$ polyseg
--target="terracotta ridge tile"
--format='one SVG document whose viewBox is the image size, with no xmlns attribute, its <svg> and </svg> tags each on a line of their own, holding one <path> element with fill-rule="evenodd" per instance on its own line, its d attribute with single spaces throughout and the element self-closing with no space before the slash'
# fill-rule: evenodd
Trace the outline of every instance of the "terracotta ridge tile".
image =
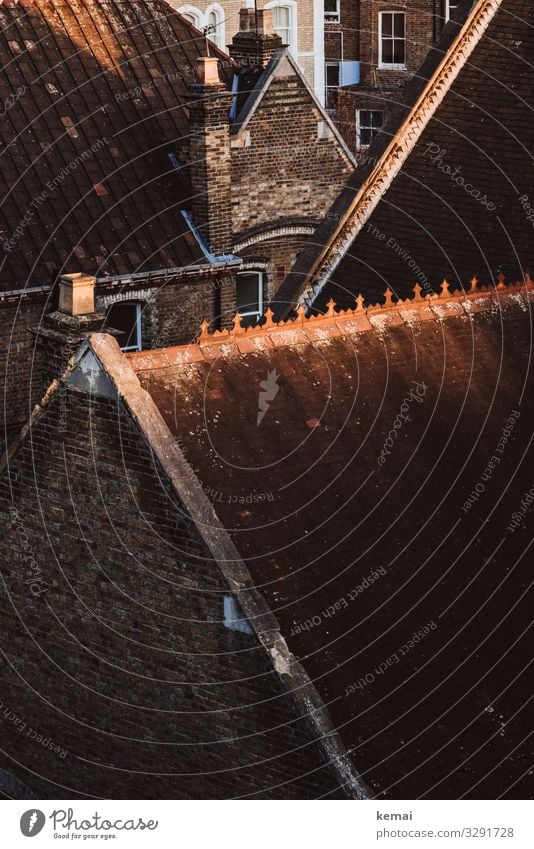
<svg viewBox="0 0 534 849">
<path fill-rule="evenodd" d="M 210 332 L 208 321 L 202 321 L 198 338 L 193 343 L 161 349 L 128 353 L 127 356 L 136 372 L 215 359 L 219 356 L 235 356 L 278 347 L 287 347 L 351 334 L 372 331 L 378 332 L 390 326 L 429 320 L 440 321 L 459 314 L 469 317 L 472 313 L 501 308 L 500 299 L 524 295 L 534 298 L 534 282 L 527 273 L 524 280 L 507 285 L 502 274 L 494 284 L 480 286 L 476 277 L 464 289 L 452 291 L 447 280 L 443 281 L 441 293 L 425 294 L 423 288 L 416 284 L 414 298 L 394 301 L 390 289 L 386 293 L 384 305 L 370 305 L 366 307 L 362 295 L 357 296 L 354 308 L 337 312 L 335 302 L 330 299 L 325 313 L 306 316 L 306 307 L 300 306 L 296 311 L 296 317 L 274 322 L 274 312 L 268 307 L 263 324 L 242 328 L 239 314 L 234 315 L 229 328 Z"/>
</svg>

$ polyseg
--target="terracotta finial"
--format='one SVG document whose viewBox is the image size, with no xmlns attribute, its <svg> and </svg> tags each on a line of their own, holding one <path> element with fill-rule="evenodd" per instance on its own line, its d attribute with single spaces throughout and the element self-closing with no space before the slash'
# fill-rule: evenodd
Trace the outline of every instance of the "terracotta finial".
<svg viewBox="0 0 534 849">
<path fill-rule="evenodd" d="M 506 280 L 504 273 L 503 274 L 502 269 L 497 276 L 497 288 L 502 289 L 506 288 L 505 280 Z"/>
<path fill-rule="evenodd" d="M 389 309 L 394 307 L 395 305 L 393 301 L 391 289 L 388 286 L 385 292 L 385 299 L 384 308 Z"/>
<path fill-rule="evenodd" d="M 362 294 L 360 293 L 357 297 L 355 303 L 355 309 L 363 311 L 365 309 L 364 304 L 364 299 Z"/>
<path fill-rule="evenodd" d="M 263 325 L 262 324 L 262 329 L 268 329 L 276 326 L 277 323 L 274 320 L 274 313 L 272 309 L 268 307 L 265 313 L 265 321 Z"/>
<path fill-rule="evenodd" d="M 199 342 L 201 343 L 209 338 L 211 334 L 209 332 L 209 322 L 204 318 L 200 326 L 200 331 Z"/>
<path fill-rule="evenodd" d="M 419 300 L 424 300 L 424 296 L 422 294 L 423 290 L 420 284 L 416 282 L 414 289 L 415 295 L 414 300 L 418 301 Z"/>
<path fill-rule="evenodd" d="M 478 280 L 476 276 L 475 276 L 471 278 L 470 283 L 470 294 L 472 294 L 476 293 L 478 284 Z"/>
<path fill-rule="evenodd" d="M 336 303 L 333 298 L 331 298 L 326 305 L 327 307 L 327 311 L 324 316 L 332 317 L 335 315 L 335 311 Z"/>
<path fill-rule="evenodd" d="M 307 318 L 307 308 L 303 303 L 297 307 L 296 313 L 296 317 L 295 322 L 301 324 L 305 322 Z"/>
</svg>

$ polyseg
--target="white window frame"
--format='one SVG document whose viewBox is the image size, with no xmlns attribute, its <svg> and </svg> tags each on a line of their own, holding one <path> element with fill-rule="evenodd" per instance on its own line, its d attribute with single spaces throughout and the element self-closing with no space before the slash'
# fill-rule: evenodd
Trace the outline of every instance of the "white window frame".
<svg viewBox="0 0 534 849">
<path fill-rule="evenodd" d="M 445 21 L 448 22 L 451 18 L 451 0 L 445 0 Z M 459 5 L 460 1 L 461 0 L 455 0 L 454 4 L 454 11 L 456 11 Z"/>
<path fill-rule="evenodd" d="M 142 304 L 139 302 L 134 302 L 127 300 L 117 300 L 110 304 L 108 310 L 111 313 L 113 307 L 118 305 L 123 306 L 135 306 L 136 310 L 135 321 L 135 344 L 126 345 L 123 347 L 121 346 L 120 350 L 124 352 L 141 351 L 142 349 Z"/>
<path fill-rule="evenodd" d="M 341 86 L 342 62 L 337 60 L 329 60 L 325 62 L 325 85 L 324 89 L 325 107 L 328 114 L 332 114 L 336 111 L 328 107 L 328 91 L 333 90 L 333 91 L 337 90 Z M 335 67 L 336 65 L 338 68 L 338 85 L 334 86 L 327 85 L 327 81 L 328 77 L 327 70 L 328 67 Z"/>
<path fill-rule="evenodd" d="M 237 273 L 236 277 L 238 282 L 240 276 L 256 274 L 258 278 L 258 310 L 252 310 L 245 312 L 240 312 L 237 308 L 237 302 L 236 305 L 236 310 L 241 318 L 256 316 L 255 317 L 260 318 L 263 316 L 264 306 L 264 283 L 265 273 L 262 269 L 254 268 L 249 268 Z"/>
<path fill-rule="evenodd" d="M 289 10 L 289 40 L 288 38 L 289 43 L 288 47 L 291 53 L 295 56 L 297 56 L 297 36 L 298 30 L 297 7 L 295 0 L 272 0 L 263 6 L 266 9 L 285 8 Z"/>
<path fill-rule="evenodd" d="M 216 16 L 217 22 L 217 38 L 212 37 L 213 33 L 208 33 L 208 38 L 220 49 L 225 50 L 225 42 L 226 38 L 225 33 L 225 13 L 223 7 L 218 3 L 212 3 L 206 8 L 205 15 L 205 23 L 206 27 L 210 27 L 209 18 L 212 13 Z"/>
<path fill-rule="evenodd" d="M 371 145 L 363 144 L 361 142 L 361 121 L 360 116 L 362 112 L 380 112 L 384 117 L 384 112 L 379 109 L 356 109 L 356 148 L 366 149 Z M 374 128 L 366 126 L 365 129 L 374 129 Z M 372 144 L 373 139 L 371 139 Z M 383 121 L 382 124 L 383 127 Z"/>
<path fill-rule="evenodd" d="M 378 65 L 379 69 L 392 70 L 402 70 L 406 69 L 407 45 L 407 17 L 406 12 L 397 10 L 392 10 L 390 11 L 383 11 L 379 12 L 378 31 L 378 48 L 379 56 Z M 404 18 L 404 63 L 384 63 L 382 55 L 383 40 L 382 36 L 383 20 L 383 15 L 402 15 Z M 401 39 L 392 39 L 396 41 Z M 394 26 L 392 31 L 394 32 Z"/>
<path fill-rule="evenodd" d="M 340 23 L 340 0 L 336 0 L 336 12 L 328 12 L 324 9 L 324 18 L 325 22 L 330 23 Z"/>
<path fill-rule="evenodd" d="M 177 10 L 180 14 L 194 18 L 193 24 L 197 29 L 202 30 L 205 25 L 205 18 L 203 13 L 198 8 L 191 5 L 185 5 L 179 6 L 175 3 L 171 2 L 170 5 Z"/>
</svg>

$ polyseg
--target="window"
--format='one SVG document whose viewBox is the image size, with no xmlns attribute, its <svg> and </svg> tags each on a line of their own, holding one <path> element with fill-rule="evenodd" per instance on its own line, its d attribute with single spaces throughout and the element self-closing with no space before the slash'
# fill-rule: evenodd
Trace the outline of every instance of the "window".
<svg viewBox="0 0 534 849">
<path fill-rule="evenodd" d="M 282 44 L 288 46 L 291 52 L 296 56 L 297 50 L 297 42 L 296 38 L 297 28 L 297 4 L 296 0 L 271 0 L 263 7 L 266 9 L 271 9 L 273 18 L 273 27 L 275 31 L 282 39 Z"/>
<path fill-rule="evenodd" d="M 120 302 L 112 305 L 107 316 L 107 323 L 110 328 L 121 331 L 124 335 L 120 338 L 121 348 L 122 351 L 138 351 L 142 349 L 142 326 L 141 304 L 133 302 Z"/>
<path fill-rule="evenodd" d="M 171 1 L 171 5 L 178 10 L 183 17 L 198 29 L 202 28 L 204 21 L 204 17 L 200 11 L 195 7 L 189 5 L 179 6 L 175 3 Z"/>
<path fill-rule="evenodd" d="M 383 112 L 376 110 L 356 110 L 356 146 L 359 148 L 364 147 L 368 147 L 371 143 L 374 137 L 383 125 Z"/>
<path fill-rule="evenodd" d="M 225 45 L 224 18 L 224 11 L 217 3 L 212 6 L 209 6 L 206 11 L 206 33 L 212 42 L 213 41 L 220 49 L 224 49 Z"/>
<path fill-rule="evenodd" d="M 335 111 L 336 105 L 336 96 L 337 90 L 340 84 L 340 62 L 327 62 L 325 66 L 325 106 L 328 111 Z"/>
<path fill-rule="evenodd" d="M 445 20 L 447 21 L 455 18 L 456 12 L 459 5 L 458 0 L 445 0 Z"/>
<path fill-rule="evenodd" d="M 379 67 L 389 67 L 404 68 L 406 57 L 406 16 L 404 12 L 382 12 L 379 16 Z"/>
<path fill-rule="evenodd" d="M 263 271 L 244 271 L 237 274 L 236 293 L 236 303 L 237 311 L 241 316 L 256 319 L 261 317 L 263 313 Z"/>
<path fill-rule="evenodd" d="M 281 37 L 283 45 L 290 46 L 291 28 L 291 20 L 290 9 L 285 6 L 276 6 L 272 8 L 273 16 L 273 27 L 276 33 Z"/>
<path fill-rule="evenodd" d="M 340 0 L 324 0 L 324 16 L 326 21 L 333 22 L 340 22 Z"/>
</svg>

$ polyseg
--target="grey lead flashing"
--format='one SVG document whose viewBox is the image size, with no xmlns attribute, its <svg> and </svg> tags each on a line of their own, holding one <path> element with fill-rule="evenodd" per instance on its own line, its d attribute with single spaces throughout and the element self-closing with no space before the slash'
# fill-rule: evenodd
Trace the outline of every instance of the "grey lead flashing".
<svg viewBox="0 0 534 849">
<path fill-rule="evenodd" d="M 107 334 L 94 334 L 90 335 L 88 343 L 170 481 L 176 493 L 193 520 L 221 571 L 245 616 L 250 623 L 286 689 L 291 693 L 299 714 L 305 718 L 313 731 L 314 739 L 321 747 L 328 763 L 335 773 L 341 786 L 351 799 L 370 799 L 371 794 L 356 770 L 349 754 L 333 724 L 328 710 L 315 686 L 300 662 L 290 653 L 278 621 L 263 596 L 255 586 L 249 572 L 234 543 L 220 521 L 199 480 L 163 419 L 152 397 L 142 386 L 127 357 L 122 353 L 115 339 Z"/>
<path fill-rule="evenodd" d="M 192 216 L 190 212 L 186 210 L 181 210 L 181 213 L 189 228 L 196 240 L 204 255 L 211 265 L 218 265 L 222 264 L 226 265 L 230 263 L 241 263 L 240 258 L 232 254 L 228 255 L 214 255 L 210 249 L 203 234 L 196 227 Z"/>
</svg>

